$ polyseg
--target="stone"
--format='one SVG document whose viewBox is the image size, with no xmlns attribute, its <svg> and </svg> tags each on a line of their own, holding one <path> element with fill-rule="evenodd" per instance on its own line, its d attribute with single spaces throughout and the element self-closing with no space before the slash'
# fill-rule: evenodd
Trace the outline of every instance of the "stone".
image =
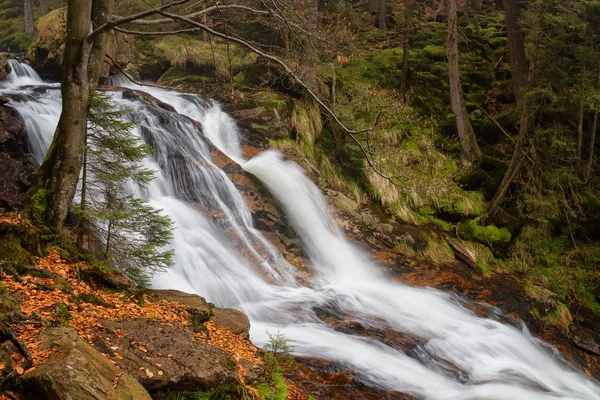
<svg viewBox="0 0 600 400">
<path fill-rule="evenodd" d="M 172 302 L 176 302 L 184 305 L 192 316 L 197 317 L 198 321 L 203 323 L 209 320 L 213 315 L 213 305 L 200 296 L 175 290 L 147 290 L 146 293 L 154 297 Z"/>
<path fill-rule="evenodd" d="M 215 308 L 213 312 L 215 317 L 215 324 L 223 327 L 230 330 L 234 333 L 239 334 L 244 334 L 247 339 L 249 337 L 250 323 L 248 318 L 245 314 L 240 311 L 234 309 L 220 308 Z"/>
<path fill-rule="evenodd" d="M 58 349 L 46 361 L 21 377 L 21 383 L 26 387 L 29 398 L 43 398 L 49 400 L 75 399 L 82 400 L 151 400 L 150 396 L 142 386 L 133 378 L 129 375 L 125 374 L 96 350 L 83 340 L 71 328 L 51 328 L 43 331 L 41 335 L 42 342 L 40 349 Z"/>
<path fill-rule="evenodd" d="M 166 326 L 152 320 L 139 319 L 132 321 L 102 321 L 104 327 L 110 331 L 118 330 L 125 333 L 125 337 L 118 337 L 109 333 L 97 332 L 98 340 L 97 346 L 105 349 L 114 356 L 114 360 L 118 366 L 138 380 L 149 392 L 154 393 L 161 391 L 180 391 L 206 389 L 221 385 L 234 385 L 238 383 L 235 360 L 230 355 L 215 347 L 208 345 L 202 340 L 196 340 L 192 331 L 188 328 Z"/>
<path fill-rule="evenodd" d="M 6 58 L 1 54 L 0 55 L 0 80 L 4 79 L 6 76 L 12 72 L 12 69 Z"/>
</svg>

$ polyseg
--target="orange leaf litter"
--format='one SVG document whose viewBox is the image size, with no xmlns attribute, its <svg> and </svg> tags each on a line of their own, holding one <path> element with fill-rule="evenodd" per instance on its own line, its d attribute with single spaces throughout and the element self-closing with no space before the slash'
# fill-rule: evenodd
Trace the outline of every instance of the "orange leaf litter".
<svg viewBox="0 0 600 400">
<path fill-rule="evenodd" d="M 26 298 L 22 303 L 21 309 L 23 314 L 29 317 L 39 316 L 43 321 L 54 317 L 53 307 L 62 302 L 67 308 L 71 317 L 66 323 L 93 346 L 94 335 L 88 332 L 92 329 L 104 330 L 101 320 L 114 320 L 118 321 L 145 318 L 154 320 L 162 324 L 173 327 L 191 327 L 191 319 L 186 307 L 181 304 L 162 300 L 154 300 L 144 295 L 144 306 L 135 303 L 122 293 L 109 293 L 92 288 L 86 283 L 77 280 L 76 266 L 62 260 L 57 250 L 49 246 L 47 257 L 37 258 L 37 267 L 49 270 L 72 285 L 75 296 L 90 292 L 106 302 L 112 304 L 114 308 L 85 303 L 76 304 L 71 294 L 62 291 L 60 285 L 56 285 L 53 279 L 22 276 L 22 282 L 18 282 L 12 276 L 2 275 L 2 281 L 11 291 L 25 294 Z M 240 364 L 240 360 L 244 359 L 256 364 L 263 364 L 262 359 L 258 356 L 256 347 L 239 335 L 223 327 L 215 325 L 212 320 L 205 324 L 210 333 L 209 344 L 220 349 L 233 356 L 237 363 L 240 382 L 244 382 L 245 370 Z M 13 326 L 19 338 L 25 342 L 33 358 L 33 367 L 24 373 L 29 372 L 46 360 L 55 350 L 39 351 L 40 342 L 39 336 L 43 326 L 33 324 Z M 196 334 L 195 339 L 204 341 L 205 337 L 201 334 Z M 41 290 L 35 285 L 45 285 L 51 290 Z"/>
</svg>

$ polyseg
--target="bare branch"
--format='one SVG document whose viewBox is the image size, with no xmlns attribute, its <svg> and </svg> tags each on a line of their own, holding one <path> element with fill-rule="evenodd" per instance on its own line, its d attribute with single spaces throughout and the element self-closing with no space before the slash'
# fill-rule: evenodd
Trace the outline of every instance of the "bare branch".
<svg viewBox="0 0 600 400">
<path fill-rule="evenodd" d="M 117 26 L 134 21 L 159 13 L 163 10 L 170 8 L 174 6 L 186 3 L 191 0 L 178 0 L 163 6 L 159 8 L 153 8 L 149 10 L 125 17 L 120 18 L 106 23 L 97 28 L 87 36 L 87 40 L 92 41 L 97 35 Z"/>
<path fill-rule="evenodd" d="M 116 68 L 130 81 L 135 84 L 139 86 L 145 86 L 158 88 L 168 90 L 172 90 L 172 89 L 164 86 L 153 84 L 149 84 L 141 83 L 133 79 L 119 64 L 108 54 L 106 54 L 106 59 L 107 57 Z"/>
<path fill-rule="evenodd" d="M 122 33 L 127 34 L 142 36 L 163 36 L 174 35 L 184 33 L 194 33 L 202 30 L 199 28 L 193 28 L 183 29 L 172 31 L 163 31 L 165 32 L 158 31 L 146 32 L 133 30 L 129 30 L 116 27 L 115 26 L 114 30 Z"/>
</svg>

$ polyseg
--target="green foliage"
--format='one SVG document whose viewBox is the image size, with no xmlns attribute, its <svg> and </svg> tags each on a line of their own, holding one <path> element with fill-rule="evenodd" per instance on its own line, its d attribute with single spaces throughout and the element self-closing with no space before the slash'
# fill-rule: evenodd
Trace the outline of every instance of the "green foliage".
<svg viewBox="0 0 600 400">
<path fill-rule="evenodd" d="M 506 243 L 510 241 L 511 237 L 511 233 L 505 228 L 499 228 L 494 225 L 489 225 L 483 226 L 481 222 L 481 218 L 477 217 L 463 222 L 459 226 L 459 230 L 461 235 L 469 239 L 476 240 L 483 243 L 489 242 L 493 244 L 500 243 Z"/>
<path fill-rule="evenodd" d="M 141 161 L 153 150 L 130 132 L 136 123 L 125 121 L 127 112 L 118 110 L 112 105 L 108 96 L 96 93 L 91 98 L 87 144 L 84 160 L 84 177 L 81 196 L 82 200 L 78 212 L 83 220 L 104 243 L 104 252 L 103 257 L 109 265 L 113 266 L 137 284 L 144 286 L 153 274 L 164 270 L 172 265 L 173 252 L 164 249 L 172 235 L 173 224 L 170 219 L 144 201 L 131 194 L 128 188 L 132 185 L 144 187 L 154 178 L 154 172 L 143 167 Z"/>
<path fill-rule="evenodd" d="M 267 371 L 274 372 L 280 372 L 280 368 L 279 364 L 282 362 L 289 362 L 293 361 L 292 351 L 293 353 L 293 347 L 285 336 L 285 335 L 278 332 L 273 334 L 267 331 L 267 333 L 269 340 L 263 347 L 263 356 Z"/>
</svg>

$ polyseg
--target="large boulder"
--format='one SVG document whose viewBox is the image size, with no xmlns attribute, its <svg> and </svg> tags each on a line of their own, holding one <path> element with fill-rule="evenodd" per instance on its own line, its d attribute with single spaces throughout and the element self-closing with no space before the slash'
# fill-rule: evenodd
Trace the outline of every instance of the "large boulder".
<svg viewBox="0 0 600 400">
<path fill-rule="evenodd" d="M 21 378 L 23 386 L 27 388 L 29 398 L 34 399 L 61 400 L 65 399 L 90 400 L 151 400 L 150 396 L 138 382 L 128 374 L 123 374 L 121 370 L 83 340 L 70 328 L 53 328 L 42 331 L 42 341 L 41 350 L 54 348 L 58 349 L 45 362 Z"/>
<path fill-rule="evenodd" d="M 236 362 L 231 356 L 221 350 L 195 338 L 192 330 L 188 328 L 175 328 L 161 324 L 153 320 L 140 319 L 132 321 L 102 321 L 109 333 L 98 332 L 97 347 L 110 354 L 118 366 L 138 380 L 151 393 L 162 391 L 178 391 L 206 389 L 222 385 L 234 385 L 238 383 L 236 371 Z"/>
</svg>

